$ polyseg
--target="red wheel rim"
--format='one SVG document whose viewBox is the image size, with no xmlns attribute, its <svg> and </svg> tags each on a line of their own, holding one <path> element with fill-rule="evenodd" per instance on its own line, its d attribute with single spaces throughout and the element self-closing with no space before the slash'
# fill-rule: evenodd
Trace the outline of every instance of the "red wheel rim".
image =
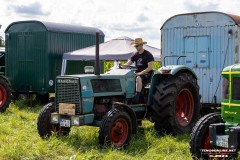
<svg viewBox="0 0 240 160">
<path fill-rule="evenodd" d="M 210 145 L 210 137 L 208 133 L 204 139 L 204 149 L 210 149 L 211 148 Z"/>
<path fill-rule="evenodd" d="M 177 98 L 177 99 L 176 116 L 178 121 L 180 125 L 185 126 L 187 126 L 191 121 L 193 116 L 194 108 L 194 100 L 191 92 L 187 89 L 182 89 Z"/>
<path fill-rule="evenodd" d="M 204 148 L 202 149 L 211 149 L 210 142 L 210 136 L 211 135 L 207 134 L 206 135 L 204 138 Z M 207 156 L 209 157 L 212 153 L 211 152 L 207 152 Z"/>
<path fill-rule="evenodd" d="M 118 147 L 122 145 L 126 141 L 129 130 L 127 121 L 124 119 L 118 119 L 115 123 L 112 129 L 111 134 L 112 137 L 111 138 L 114 145 L 114 146 Z"/>
<path fill-rule="evenodd" d="M 0 85 L 0 108 L 3 107 L 3 106 L 5 103 L 7 99 L 7 92 L 5 88 L 3 87 L 5 86 Z"/>
</svg>

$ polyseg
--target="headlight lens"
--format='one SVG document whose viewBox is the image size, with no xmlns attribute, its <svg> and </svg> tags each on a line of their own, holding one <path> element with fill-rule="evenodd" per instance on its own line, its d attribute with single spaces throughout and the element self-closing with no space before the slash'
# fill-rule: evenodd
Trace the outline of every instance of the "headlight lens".
<svg viewBox="0 0 240 160">
<path fill-rule="evenodd" d="M 58 123 L 59 121 L 59 115 L 53 114 L 51 114 L 51 122 L 54 123 Z"/>
<path fill-rule="evenodd" d="M 80 124 L 80 122 L 79 117 L 74 116 L 73 118 L 72 116 L 72 125 L 79 126 Z"/>
</svg>

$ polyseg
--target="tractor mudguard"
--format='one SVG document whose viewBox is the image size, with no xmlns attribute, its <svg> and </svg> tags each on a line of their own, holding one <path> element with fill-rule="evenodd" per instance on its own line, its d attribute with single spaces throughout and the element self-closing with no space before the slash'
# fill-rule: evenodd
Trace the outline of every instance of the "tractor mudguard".
<svg viewBox="0 0 240 160">
<path fill-rule="evenodd" d="M 158 71 L 154 74 L 162 74 L 167 75 L 165 74 L 170 75 L 175 75 L 179 72 L 184 72 L 191 73 L 193 76 L 194 77 L 197 79 L 198 79 L 197 76 L 194 71 L 190 68 L 184 65 L 170 65 L 168 66 L 164 66 L 157 70 Z"/>
<path fill-rule="evenodd" d="M 132 133 L 135 134 L 136 134 L 137 128 L 137 118 L 135 112 L 127 105 L 123 103 L 117 102 L 115 102 L 113 107 L 122 110 L 124 109 L 130 116 L 132 120 Z"/>
<path fill-rule="evenodd" d="M 154 94 L 156 89 L 156 85 L 164 78 L 169 76 L 173 76 L 180 72 L 189 73 L 197 80 L 198 78 L 194 71 L 190 68 L 184 65 L 170 65 L 168 66 L 164 66 L 157 70 L 154 74 L 152 78 L 149 92 L 148 99 L 148 106 L 152 105 L 153 101 L 152 99 L 153 95 Z"/>
</svg>

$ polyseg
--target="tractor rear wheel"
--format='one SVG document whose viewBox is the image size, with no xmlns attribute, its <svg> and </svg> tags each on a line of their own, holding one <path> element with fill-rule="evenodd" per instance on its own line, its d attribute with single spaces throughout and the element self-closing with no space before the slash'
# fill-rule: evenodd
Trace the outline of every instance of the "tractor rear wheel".
<svg viewBox="0 0 240 160">
<path fill-rule="evenodd" d="M 111 146 L 111 145 L 115 148 L 124 148 L 128 145 L 132 135 L 132 124 L 131 119 L 128 113 L 122 110 L 116 109 L 118 108 L 114 108 L 108 112 L 105 116 L 100 127 L 99 134 L 99 144 L 102 146 Z"/>
<path fill-rule="evenodd" d="M 200 104 L 199 87 L 196 79 L 191 74 L 185 73 L 179 73 L 174 76 L 168 77 L 160 81 L 160 82 L 156 87 L 156 91 L 153 97 L 153 105 L 151 106 L 153 110 L 153 114 L 152 119 L 155 123 L 154 126 L 157 132 L 159 133 L 176 134 L 180 134 L 185 133 L 190 131 L 198 119 L 199 118 Z"/>
<path fill-rule="evenodd" d="M 70 128 L 64 127 L 62 127 L 58 124 L 52 124 L 50 123 L 50 119 L 51 113 L 55 112 L 55 107 L 53 102 L 51 103 L 49 103 L 43 107 L 38 117 L 37 127 L 39 135 L 43 138 L 46 138 L 51 136 L 53 131 L 55 133 L 58 135 L 68 135 L 70 131 Z"/>
<path fill-rule="evenodd" d="M 9 85 L 4 79 L 0 78 L 0 112 L 4 112 L 9 105 L 11 101 L 12 96 L 11 93 L 10 87 Z"/>
<path fill-rule="evenodd" d="M 202 154 L 200 149 L 211 149 L 210 146 L 209 128 L 210 124 L 223 122 L 221 118 L 221 115 L 222 114 L 214 112 L 216 113 L 211 113 L 206 115 L 199 120 L 194 127 L 190 136 L 190 151 L 192 155 L 193 158 L 197 159 L 201 157 L 204 159 L 208 159 L 209 158 L 207 154 Z"/>
</svg>

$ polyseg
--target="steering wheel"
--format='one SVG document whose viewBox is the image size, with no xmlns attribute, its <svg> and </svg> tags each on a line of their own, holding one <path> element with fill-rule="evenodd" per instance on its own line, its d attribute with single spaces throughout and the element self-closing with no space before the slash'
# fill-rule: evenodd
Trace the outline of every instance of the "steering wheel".
<svg viewBox="0 0 240 160">
<path fill-rule="evenodd" d="M 138 68 L 136 66 L 132 66 L 124 65 L 119 64 L 119 68 L 122 69 L 129 69 L 133 71 L 137 71 Z"/>
</svg>

